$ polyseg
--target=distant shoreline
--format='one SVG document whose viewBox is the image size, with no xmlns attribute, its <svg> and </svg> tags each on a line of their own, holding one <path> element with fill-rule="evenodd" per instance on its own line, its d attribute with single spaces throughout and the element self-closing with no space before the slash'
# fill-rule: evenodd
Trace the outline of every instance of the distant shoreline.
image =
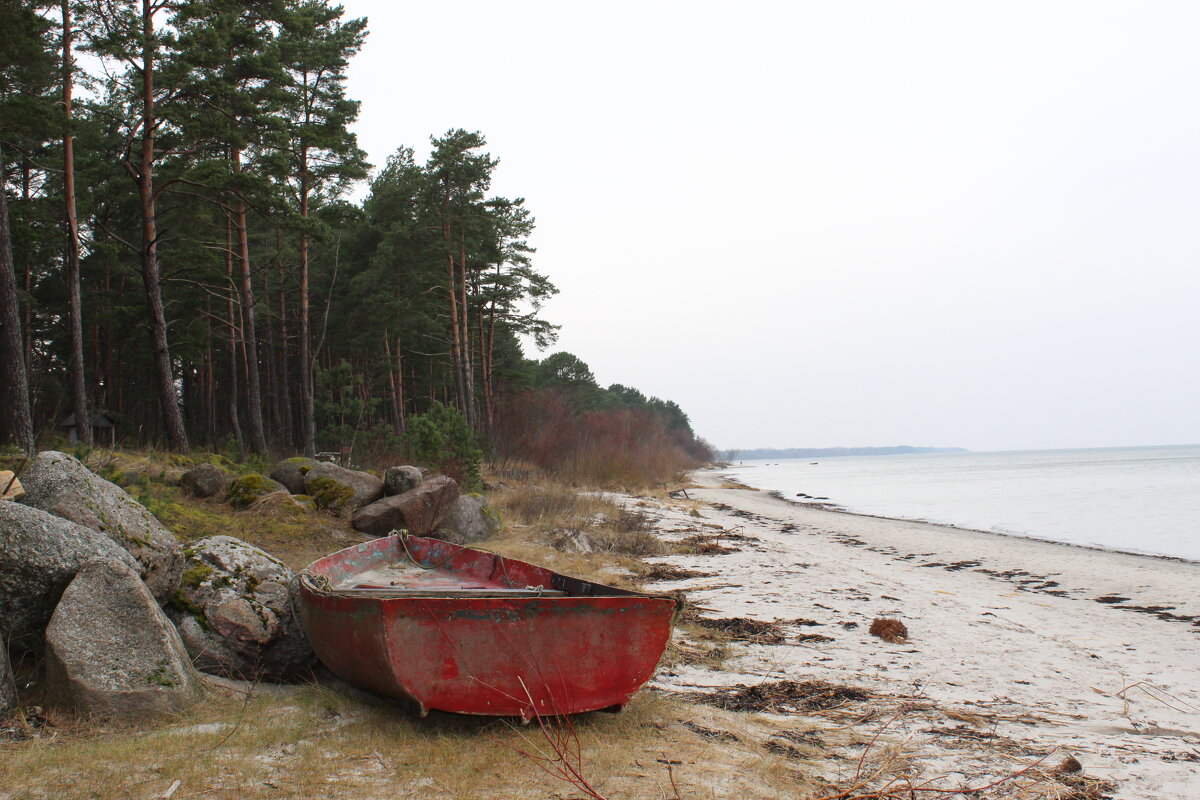
<svg viewBox="0 0 1200 800">
<path fill-rule="evenodd" d="M 1108 553 L 1182 563 L 1189 565 L 1200 566 L 1200 560 L 1178 556 L 1129 550 L 1063 541 L 1030 534 L 989 530 L 913 517 L 890 516 L 849 510 L 834 502 L 817 501 L 813 502 L 800 501 L 787 496 L 780 490 L 766 489 L 746 484 L 750 490 L 764 494 L 792 506 L 853 517 L 915 524 L 954 531 L 974 533 L 1014 540 L 1023 540 L 1104 553 Z M 693 475 L 706 472 L 724 479 L 730 476 L 731 468 L 717 468 L 694 470 Z"/>
<path fill-rule="evenodd" d="M 826 458 L 856 456 L 899 455 L 963 453 L 971 452 L 965 448 L 953 447 L 947 448 L 941 447 L 886 446 L 888 447 L 846 447 L 824 448 L 788 448 L 784 449 L 766 448 L 759 448 L 748 450 L 735 450 L 723 451 L 734 455 L 737 460 L 749 460 L 803 458 Z"/>
</svg>

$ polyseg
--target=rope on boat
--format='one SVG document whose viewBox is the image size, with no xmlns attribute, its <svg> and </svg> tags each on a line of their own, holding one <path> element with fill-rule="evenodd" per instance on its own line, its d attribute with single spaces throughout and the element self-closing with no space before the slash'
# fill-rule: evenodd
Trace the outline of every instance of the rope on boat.
<svg viewBox="0 0 1200 800">
<path fill-rule="evenodd" d="M 432 570 L 445 565 L 457 555 L 464 551 L 463 549 L 456 550 L 437 563 L 427 566 L 416 559 L 408 548 L 407 539 L 412 535 L 405 529 L 394 529 L 387 535 L 397 537 L 410 561 L 421 569 Z M 517 588 L 507 574 L 506 560 L 503 555 L 481 547 L 472 547 L 473 550 L 489 553 L 497 558 L 507 587 L 511 589 Z M 526 586 L 525 590 L 537 591 L 539 596 L 544 589 L 542 585 L 536 586 Z"/>
</svg>

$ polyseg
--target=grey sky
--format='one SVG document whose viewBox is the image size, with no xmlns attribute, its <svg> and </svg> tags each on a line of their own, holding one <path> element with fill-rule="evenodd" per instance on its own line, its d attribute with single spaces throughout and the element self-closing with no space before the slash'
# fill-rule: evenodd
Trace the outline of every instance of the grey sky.
<svg viewBox="0 0 1200 800">
<path fill-rule="evenodd" d="M 350 93 L 364 102 L 358 136 L 377 166 L 401 144 L 427 154 L 428 136 L 456 127 L 483 131 L 500 163 L 494 190 L 526 199 L 538 221 L 536 262 L 562 290 L 545 315 L 563 326 L 559 347 L 587 361 L 602 384 L 621 382 L 681 403 L 699 433 L 720 447 L 933 444 L 995 449 L 1200 442 L 1200 157 L 1200 4 L 1189 2 L 741 2 L 497 2 L 407 3 L 349 0 L 348 14 L 369 16 L 371 36 L 351 70 Z"/>
</svg>

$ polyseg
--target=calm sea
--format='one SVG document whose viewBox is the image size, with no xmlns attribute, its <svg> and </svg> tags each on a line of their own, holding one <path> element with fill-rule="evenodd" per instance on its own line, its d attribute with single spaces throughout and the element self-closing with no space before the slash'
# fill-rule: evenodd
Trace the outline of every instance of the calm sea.
<svg viewBox="0 0 1200 800">
<path fill-rule="evenodd" d="M 795 501 L 805 502 L 797 493 L 823 498 L 851 512 L 934 522 L 961 527 L 1133 552 L 1173 556 L 1200 561 L 1200 446 L 1159 447 L 847 457 L 739 462 L 729 472 L 738 480 L 761 489 L 774 490 Z"/>
</svg>

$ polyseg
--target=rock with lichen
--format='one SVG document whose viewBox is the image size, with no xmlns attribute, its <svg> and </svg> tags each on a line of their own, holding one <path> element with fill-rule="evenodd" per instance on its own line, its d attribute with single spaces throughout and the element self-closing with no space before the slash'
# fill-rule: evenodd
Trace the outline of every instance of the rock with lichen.
<svg viewBox="0 0 1200 800">
<path fill-rule="evenodd" d="M 260 549 L 233 537 L 217 536 L 193 542 L 186 551 L 187 560 L 178 591 L 167 607 L 196 666 L 203 671 L 245 679 L 287 680 L 303 673 L 313 662 L 313 654 L 292 607 L 293 573 L 286 565 Z"/>
<path fill-rule="evenodd" d="M 239 509 L 246 508 L 265 495 L 280 491 L 287 491 L 286 487 L 274 480 L 257 473 L 250 473 L 241 476 L 230 482 L 226 494 L 226 500 L 233 506 Z"/>
<path fill-rule="evenodd" d="M 318 500 L 318 494 L 322 486 L 327 493 L 331 487 L 328 483 L 321 483 L 315 491 L 313 483 L 332 481 L 339 486 L 350 490 L 350 496 L 342 502 L 340 506 L 352 511 L 376 501 L 383 496 L 383 480 L 369 473 L 345 468 L 330 463 L 319 463 L 305 473 L 304 493 Z M 338 509 L 331 503 L 327 507 Z"/>
<path fill-rule="evenodd" d="M 171 595 L 176 588 L 183 561 L 182 549 L 177 539 L 145 508 L 120 487 L 98 476 L 72 456 L 56 451 L 43 451 L 33 458 L 22 475 L 26 495 L 22 503 L 102 533 L 127 551 L 142 565 L 142 576 L 148 588 L 160 602 Z"/>
<path fill-rule="evenodd" d="M 390 467 L 385 470 L 383 478 L 384 484 L 384 495 L 391 496 L 402 494 L 416 487 L 423 479 L 423 472 L 416 466 L 399 465 Z"/>
<path fill-rule="evenodd" d="M 141 570 L 141 566 L 129 553 L 103 534 L 35 508 L 8 501 L 0 503 L 0 633 L 20 648 L 37 649 L 42 634 L 64 590 L 84 564 L 98 558 L 112 558 L 123 561 L 134 569 Z"/>
<path fill-rule="evenodd" d="M 45 695 L 48 702 L 72 708 L 82 713 L 125 718 L 136 718 L 177 713 L 195 701 L 200 693 L 199 679 L 178 634 L 136 572 L 126 564 L 116 560 L 102 559 L 83 565 L 65 591 L 46 630 L 45 671 Z"/>
<path fill-rule="evenodd" d="M 320 463 L 313 459 L 301 457 L 294 457 L 285 459 L 275 464 L 269 472 L 269 477 L 285 486 L 291 494 L 305 494 L 305 476 L 311 469 Z"/>
<path fill-rule="evenodd" d="M 432 535 L 437 538 L 459 544 L 466 545 L 486 538 L 498 532 L 502 526 L 499 514 L 486 500 L 482 495 L 472 493 L 458 497 L 451 506 L 445 518 L 439 525 Z"/>
</svg>

